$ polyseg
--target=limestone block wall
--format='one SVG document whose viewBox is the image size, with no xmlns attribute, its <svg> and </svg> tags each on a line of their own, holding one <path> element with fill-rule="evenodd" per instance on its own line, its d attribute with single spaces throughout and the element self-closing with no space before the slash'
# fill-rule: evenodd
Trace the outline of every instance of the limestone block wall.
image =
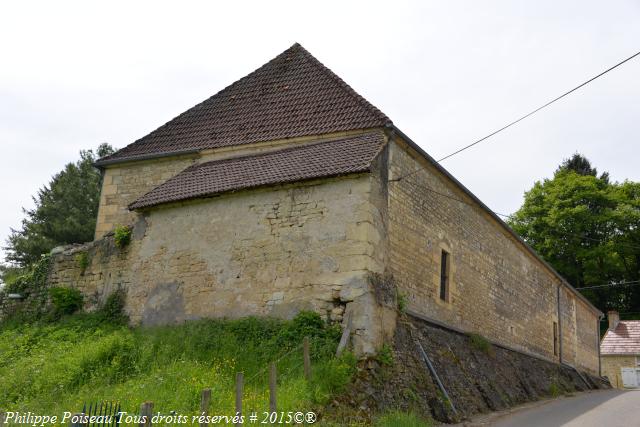
<svg viewBox="0 0 640 427">
<path fill-rule="evenodd" d="M 601 360 L 602 375 L 608 377 L 612 387 L 620 388 L 624 388 L 621 373 L 621 368 L 632 368 L 637 367 L 637 357 L 633 355 L 602 355 Z"/>
<path fill-rule="evenodd" d="M 106 166 L 104 171 L 100 202 L 95 235 L 95 239 L 99 239 L 112 230 L 115 226 L 132 224 L 137 219 L 137 213 L 128 211 L 127 206 L 138 198 L 194 163 L 198 163 L 240 156 L 257 154 L 282 149 L 293 146 L 337 139 L 364 133 L 371 129 L 339 132 L 249 144 L 241 146 L 223 147 L 180 156 L 173 156 L 141 161 L 124 162 Z"/>
<path fill-rule="evenodd" d="M 494 219 L 445 176 L 425 160 L 402 140 L 397 138 L 390 146 L 389 163 L 388 209 L 389 223 L 389 266 L 398 287 L 405 295 L 410 310 L 467 331 L 479 333 L 499 343 L 558 361 L 560 357 L 554 353 L 553 323 L 558 321 L 558 304 L 557 290 L 560 282 L 552 272 L 533 256 Z M 585 308 L 576 309 L 574 295 L 565 297 L 572 302 L 564 314 L 563 341 L 573 363 L 577 361 L 590 372 L 597 372 L 598 366 L 596 338 L 596 313 Z M 441 250 L 450 253 L 449 294 L 446 301 L 439 299 Z M 417 170 L 406 178 L 394 180 Z"/>
<path fill-rule="evenodd" d="M 99 239 L 112 230 L 116 225 L 129 225 L 135 221 L 137 214 L 128 210 L 127 206 L 136 199 L 186 168 L 195 162 L 195 157 L 174 157 L 170 158 L 118 164 L 104 169 L 99 208 L 96 225 L 95 238 Z"/>
<path fill-rule="evenodd" d="M 355 335 L 354 344 L 358 353 L 372 353 L 393 330 L 393 315 L 378 306 L 371 280 L 372 273 L 382 273 L 384 254 L 379 243 L 382 239 L 380 207 L 373 203 L 372 191 L 378 191 L 370 173 L 346 177 L 242 192 L 150 210 L 136 220 L 131 244 L 122 250 L 114 246 L 111 235 L 82 247 L 69 248 L 54 256 L 50 283 L 79 287 L 88 298 L 88 309 L 96 305 L 112 290 L 121 287 L 127 290 L 127 310 L 132 322 L 150 325 L 172 323 L 204 317 L 241 317 L 253 315 L 290 318 L 302 309 L 313 310 L 334 321 L 342 322 L 349 311 Z M 76 258 L 77 251 L 88 251 L 90 263 L 84 271 L 80 271 Z"/>
</svg>

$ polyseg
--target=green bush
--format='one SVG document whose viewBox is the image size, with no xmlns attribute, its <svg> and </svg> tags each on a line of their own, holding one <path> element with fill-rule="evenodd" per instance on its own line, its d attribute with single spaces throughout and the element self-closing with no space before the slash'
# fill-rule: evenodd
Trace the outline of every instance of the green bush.
<svg viewBox="0 0 640 427">
<path fill-rule="evenodd" d="M 122 289 L 118 289 L 110 294 L 98 311 L 98 313 L 104 321 L 116 324 L 127 323 L 127 317 L 124 311 L 126 292 Z"/>
<path fill-rule="evenodd" d="M 114 231 L 114 240 L 117 247 L 122 248 L 126 247 L 130 243 L 131 239 L 132 230 L 130 226 L 117 225 Z"/>
<path fill-rule="evenodd" d="M 49 289 L 49 293 L 54 310 L 54 315 L 66 315 L 71 314 L 81 309 L 83 304 L 83 298 L 82 293 L 78 290 L 73 288 L 59 287 L 53 287 Z"/>
<path fill-rule="evenodd" d="M 475 349 L 483 352 L 487 354 L 492 356 L 494 353 L 494 349 L 492 344 L 486 338 L 479 334 L 473 333 L 468 334 L 471 346 Z"/>
<path fill-rule="evenodd" d="M 383 365 L 389 366 L 393 365 L 394 361 L 393 352 L 391 348 L 388 344 L 385 343 L 379 351 L 377 355 L 376 356 L 376 360 Z"/>
<path fill-rule="evenodd" d="M 89 266 L 89 259 L 87 251 L 83 251 L 76 254 L 75 258 L 76 264 L 83 274 L 88 266 Z"/>
</svg>

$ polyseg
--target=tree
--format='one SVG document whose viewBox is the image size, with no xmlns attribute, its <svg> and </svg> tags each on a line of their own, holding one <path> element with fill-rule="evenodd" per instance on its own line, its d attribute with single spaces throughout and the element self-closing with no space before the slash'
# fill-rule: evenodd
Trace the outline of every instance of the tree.
<svg viewBox="0 0 640 427">
<path fill-rule="evenodd" d="M 33 198 L 35 207 L 29 210 L 23 209 L 25 216 L 20 230 L 12 229 L 5 248 L 7 252 L 5 260 L 12 264 L 25 267 L 39 259 L 41 255 L 50 251 L 53 247 L 66 244 L 87 242 L 93 240 L 101 185 L 101 173 L 92 166 L 96 159 L 113 153 L 114 149 L 108 144 L 104 143 L 99 146 L 95 153 L 91 150 L 80 150 L 80 160 L 74 163 L 68 163 L 63 170 L 55 175 L 48 185 L 43 186 Z"/>
<path fill-rule="evenodd" d="M 565 160 L 555 172 L 553 178 L 536 182 L 531 190 L 525 192 L 524 205 L 508 219 L 511 227 L 576 288 L 636 281 L 640 280 L 640 183 L 628 181 L 621 183 L 610 183 L 608 172 L 597 177 L 597 171 L 585 157 L 575 154 L 572 158 Z M 612 286 L 581 291 L 601 310 L 616 309 L 623 312 L 640 312 L 640 286 Z"/>
</svg>

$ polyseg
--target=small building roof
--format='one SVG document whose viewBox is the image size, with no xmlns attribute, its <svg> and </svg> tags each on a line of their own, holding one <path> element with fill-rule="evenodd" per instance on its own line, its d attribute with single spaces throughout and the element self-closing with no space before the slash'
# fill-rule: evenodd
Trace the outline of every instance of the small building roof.
<svg viewBox="0 0 640 427">
<path fill-rule="evenodd" d="M 601 355 L 640 355 L 640 320 L 628 320 L 626 321 L 620 321 L 615 328 L 615 329 L 607 331 L 601 343 Z"/>
<path fill-rule="evenodd" d="M 269 185 L 295 182 L 317 178 L 324 178 L 369 171 L 373 160 L 381 150 L 385 142 L 384 132 L 377 131 L 346 138 L 297 146 L 272 152 L 207 162 L 191 166 L 128 205 L 130 210 L 142 209 L 163 204 L 197 198 L 209 197 L 227 192 Z"/>
<path fill-rule="evenodd" d="M 300 45 L 296 43 L 271 61 L 199 104 L 186 111 L 147 135 L 111 155 L 96 161 L 97 166 L 153 157 L 198 151 L 208 149 L 296 137 L 381 127 L 392 122 L 388 117 L 358 94 L 340 78 L 322 64 Z"/>
</svg>

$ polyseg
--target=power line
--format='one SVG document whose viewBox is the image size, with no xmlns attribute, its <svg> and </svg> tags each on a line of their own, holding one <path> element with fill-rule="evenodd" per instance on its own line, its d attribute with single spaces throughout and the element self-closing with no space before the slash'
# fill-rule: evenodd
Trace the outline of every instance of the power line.
<svg viewBox="0 0 640 427">
<path fill-rule="evenodd" d="M 623 60 L 611 67 L 570 90 L 555 98 L 543 105 L 537 108 L 497 130 L 483 137 L 468 145 L 463 147 L 448 155 L 436 161 L 439 163 L 463 151 L 464 151 L 508 128 L 516 124 L 543 109 L 563 98 L 583 87 L 595 80 L 634 58 L 640 54 L 640 51 Z"/>
<path fill-rule="evenodd" d="M 550 105 L 574 92 L 595 80 L 634 58 L 640 54 L 640 50 L 634 54 L 611 67 L 570 90 L 528 113 L 493 132 L 453 152 L 434 162 L 439 163 L 488 139 L 527 118 Z M 419 171 L 421 169 L 417 169 L 403 176 L 388 181 L 390 182 L 397 182 Z"/>
<path fill-rule="evenodd" d="M 580 290 L 585 290 L 601 288 L 608 287 L 629 286 L 636 286 L 640 285 L 640 280 L 636 280 L 638 281 L 632 281 L 622 282 L 607 284 L 599 285 L 584 287 L 577 287 L 576 289 L 582 291 Z"/>
</svg>

